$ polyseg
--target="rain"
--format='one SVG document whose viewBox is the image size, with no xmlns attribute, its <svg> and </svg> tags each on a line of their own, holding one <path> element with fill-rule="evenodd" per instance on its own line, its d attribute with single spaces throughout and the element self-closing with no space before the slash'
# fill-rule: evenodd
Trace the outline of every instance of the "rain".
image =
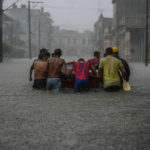
<svg viewBox="0 0 150 150">
<path fill-rule="evenodd" d="M 149 150 L 150 146 L 150 84 L 150 51 L 149 24 L 150 4 L 149 0 L 64 0 L 3 0 L 0 4 L 0 150 L 94 150 Z M 105 85 L 105 62 L 109 57 L 120 64 L 118 74 L 121 89 L 111 92 L 106 90 Z M 79 69 L 79 73 L 76 73 L 75 64 L 79 64 L 81 60 L 83 67 L 87 64 L 90 66 L 88 72 L 89 87 L 83 91 L 77 92 L 75 87 L 77 79 L 82 72 L 86 78 L 86 70 Z M 42 74 L 45 82 L 43 90 L 36 89 L 36 66 L 41 59 L 46 71 Z M 51 78 L 60 79 L 60 91 L 47 88 Z M 128 64 L 130 72 L 129 79 L 125 79 L 123 75 L 128 74 L 123 61 Z M 49 66 L 59 60 L 60 66 Z M 111 64 L 108 60 L 106 67 L 111 68 Z M 124 82 L 131 88 L 125 89 Z M 95 55 L 95 52 L 101 55 L 97 59 Z M 51 72 L 52 67 L 55 72 L 55 76 Z M 92 65 L 93 60 L 97 60 L 96 64 Z M 114 54 L 117 49 L 118 58 Z M 123 67 L 127 73 L 123 74 Z M 111 49 L 113 54 L 108 53 Z M 45 57 L 49 54 L 50 58 Z M 113 70 L 108 70 L 109 73 Z"/>
</svg>

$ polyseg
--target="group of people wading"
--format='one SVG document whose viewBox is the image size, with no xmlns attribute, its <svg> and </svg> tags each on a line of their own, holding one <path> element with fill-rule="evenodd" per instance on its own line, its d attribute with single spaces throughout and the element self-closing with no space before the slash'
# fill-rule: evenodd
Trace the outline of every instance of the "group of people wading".
<svg viewBox="0 0 150 150">
<path fill-rule="evenodd" d="M 66 77 L 73 72 L 74 72 L 75 76 L 74 87 L 74 92 L 90 91 L 89 90 L 90 87 L 89 82 L 89 71 L 90 69 L 95 77 L 99 77 L 101 78 L 101 82 L 103 85 L 104 90 L 109 91 L 114 91 L 118 90 L 122 88 L 122 83 L 123 79 L 127 81 L 129 81 L 130 73 L 130 71 L 128 63 L 123 59 L 119 57 L 119 55 L 118 48 L 114 47 L 112 48 L 110 47 L 106 49 L 106 51 L 104 57 L 100 59 L 100 52 L 96 51 L 94 53 L 94 58 L 87 61 L 87 62 L 82 58 L 78 59 L 78 61 L 73 61 L 73 65 L 72 69 L 68 73 L 66 69 L 66 65 L 65 60 L 61 58 L 62 53 L 62 49 L 56 49 L 50 58 L 50 53 L 45 49 L 41 49 L 39 54 L 39 58 L 33 62 L 33 63 L 30 69 L 30 81 L 32 81 L 32 73 L 34 69 L 34 80 L 33 87 L 34 89 L 51 90 L 57 92 L 61 91 L 61 76 Z"/>
</svg>

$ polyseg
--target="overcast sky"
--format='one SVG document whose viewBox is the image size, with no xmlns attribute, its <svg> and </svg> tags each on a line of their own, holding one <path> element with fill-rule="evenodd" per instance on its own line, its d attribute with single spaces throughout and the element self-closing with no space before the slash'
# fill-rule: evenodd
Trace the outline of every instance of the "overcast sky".
<svg viewBox="0 0 150 150">
<path fill-rule="evenodd" d="M 83 31 L 81 30 L 91 29 L 92 31 L 94 23 L 98 20 L 99 15 L 103 12 L 104 16 L 107 17 L 112 17 L 112 5 L 111 1 L 113 0 L 31 0 L 34 1 L 41 1 L 45 3 L 43 4 L 39 4 L 35 7 L 38 8 L 44 6 L 45 10 L 51 13 L 51 16 L 54 21 L 54 25 L 58 25 L 62 27 L 62 28 L 78 30 Z M 16 1 L 17 0 L 4 0 L 4 9 L 12 3 Z M 27 3 L 28 0 L 20 0 L 20 2 L 18 2 L 18 5 L 24 4 L 28 4 Z M 34 7 L 34 5 L 31 6 Z"/>
</svg>

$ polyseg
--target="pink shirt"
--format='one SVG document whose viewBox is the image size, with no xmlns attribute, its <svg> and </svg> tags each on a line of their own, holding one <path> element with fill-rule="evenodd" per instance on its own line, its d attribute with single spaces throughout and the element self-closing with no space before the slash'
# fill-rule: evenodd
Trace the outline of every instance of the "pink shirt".
<svg viewBox="0 0 150 150">
<path fill-rule="evenodd" d="M 81 72 L 82 63 L 78 62 L 74 62 L 73 67 L 73 68 L 75 71 L 76 78 L 83 80 L 87 79 L 88 77 L 90 66 L 91 65 L 87 62 L 84 63 L 84 70 L 83 68 Z"/>
</svg>

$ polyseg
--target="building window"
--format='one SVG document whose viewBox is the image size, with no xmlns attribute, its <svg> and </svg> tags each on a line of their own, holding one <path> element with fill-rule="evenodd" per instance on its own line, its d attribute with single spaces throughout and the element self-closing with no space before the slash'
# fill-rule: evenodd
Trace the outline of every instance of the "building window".
<svg viewBox="0 0 150 150">
<path fill-rule="evenodd" d="M 91 44 L 91 39 L 88 39 L 88 44 Z"/>
<path fill-rule="evenodd" d="M 69 37 L 68 39 L 68 44 L 72 43 L 71 42 L 71 39 Z"/>
<path fill-rule="evenodd" d="M 84 46 L 86 42 L 84 38 L 82 39 L 82 43 Z"/>
<path fill-rule="evenodd" d="M 77 43 L 77 40 L 75 39 L 74 38 L 73 42 L 76 46 Z"/>
</svg>

